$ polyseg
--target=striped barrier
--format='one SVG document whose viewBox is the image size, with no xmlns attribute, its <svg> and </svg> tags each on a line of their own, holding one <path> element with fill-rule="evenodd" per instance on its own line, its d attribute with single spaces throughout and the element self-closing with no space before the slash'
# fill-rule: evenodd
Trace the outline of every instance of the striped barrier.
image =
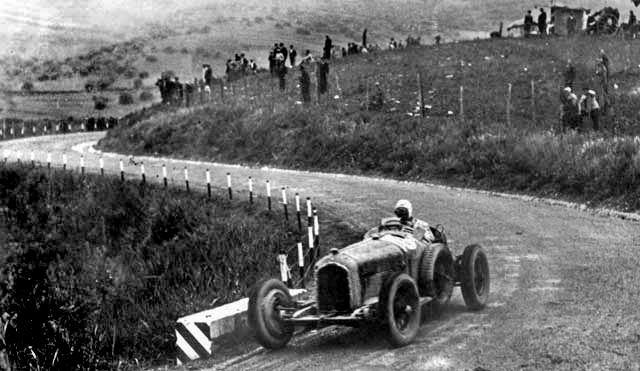
<svg viewBox="0 0 640 371">
<path fill-rule="evenodd" d="M 244 298 L 239 300 L 219 307 L 183 317 L 177 320 L 175 328 L 176 342 L 176 359 L 178 366 L 194 360 L 212 357 L 216 339 L 224 335 L 233 333 L 248 328 L 247 319 L 248 298 Z M 293 298 L 297 299 L 308 291 L 301 289 L 291 289 L 290 293 Z"/>
</svg>

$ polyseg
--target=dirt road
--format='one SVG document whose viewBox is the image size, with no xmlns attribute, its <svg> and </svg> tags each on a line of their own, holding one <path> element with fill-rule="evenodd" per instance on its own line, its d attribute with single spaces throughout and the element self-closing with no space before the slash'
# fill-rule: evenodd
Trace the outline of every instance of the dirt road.
<svg viewBox="0 0 640 371">
<path fill-rule="evenodd" d="M 434 224 L 444 224 L 455 253 L 460 253 L 466 244 L 477 242 L 487 248 L 493 281 L 490 307 L 480 312 L 468 312 L 457 290 L 446 313 L 430 316 L 421 328 L 416 343 L 401 349 L 392 349 L 385 341 L 384 332 L 374 329 L 349 329 L 333 327 L 302 335 L 281 351 L 258 351 L 229 363 L 229 353 L 202 364 L 205 369 L 258 370 L 342 370 L 516 370 L 640 370 L 640 272 L 640 224 L 619 219 L 599 217 L 583 211 L 403 182 L 324 174 L 292 172 L 144 158 L 104 156 L 105 172 L 119 174 L 119 159 L 123 157 L 127 176 L 139 177 L 139 167 L 132 164 L 144 161 L 147 179 L 159 180 L 163 161 L 174 184 L 183 185 L 183 168 L 188 165 L 191 185 L 203 187 L 205 169 L 210 169 L 212 180 L 218 192 L 226 192 L 226 173 L 231 172 L 234 188 L 245 187 L 249 176 L 253 178 L 256 192 L 264 193 L 264 181 L 269 178 L 275 191 L 283 185 L 321 202 L 349 223 L 363 228 L 376 223 L 380 217 L 389 215 L 397 198 L 411 198 L 418 216 Z M 0 154 L 7 149 L 11 160 L 19 150 L 24 161 L 28 161 L 32 150 L 39 161 L 44 162 L 50 150 L 54 164 L 61 165 L 63 151 L 68 154 L 69 167 L 79 167 L 79 150 L 84 149 L 85 165 L 94 172 L 98 172 L 99 154 L 86 152 L 87 143 L 98 140 L 103 134 L 93 133 L 31 139 L 0 143 Z M 235 197 L 246 197 L 236 189 Z"/>
</svg>

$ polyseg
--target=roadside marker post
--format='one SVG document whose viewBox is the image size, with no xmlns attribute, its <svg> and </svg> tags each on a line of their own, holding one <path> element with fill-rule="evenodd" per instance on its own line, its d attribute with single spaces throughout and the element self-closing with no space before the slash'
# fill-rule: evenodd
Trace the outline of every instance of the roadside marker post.
<svg viewBox="0 0 640 371">
<path fill-rule="evenodd" d="M 47 155 L 47 168 L 50 169 L 51 169 L 51 152 L 48 152 Z"/>
<path fill-rule="evenodd" d="M 285 221 L 287 221 L 289 220 L 288 209 L 287 198 L 285 186 L 284 188 L 283 186 L 281 190 L 282 194 L 283 209 L 284 211 Z"/>
<path fill-rule="evenodd" d="M 121 177 L 121 181 L 124 181 L 125 177 L 124 179 L 124 168 L 123 161 L 121 158 L 119 161 L 120 173 Z"/>
<path fill-rule="evenodd" d="M 315 259 L 314 244 L 313 223 L 312 210 L 311 201 L 309 197 L 307 197 L 306 202 L 307 207 L 308 227 L 308 239 L 309 253 L 311 261 L 312 263 Z"/>
<path fill-rule="evenodd" d="M 166 189 L 168 186 L 167 175 L 167 171 L 166 166 L 164 163 L 162 166 L 162 172 L 164 188 Z"/>
<path fill-rule="evenodd" d="M 206 169 L 206 174 L 205 172 L 206 178 L 207 188 L 208 198 L 210 198 L 212 197 L 211 184 L 211 180 L 210 173 L 209 169 Z"/>
<path fill-rule="evenodd" d="M 140 167 L 141 176 L 142 180 L 141 179 L 142 184 L 145 184 L 146 182 L 146 177 L 144 164 L 145 163 L 141 162 Z"/>
<path fill-rule="evenodd" d="M 267 201 L 268 211 L 271 211 L 272 209 L 271 192 L 271 188 L 269 180 L 266 181 L 267 195 Z"/>
<path fill-rule="evenodd" d="M 459 91 L 459 112 L 460 120 L 463 121 L 464 121 L 464 88 L 461 84 Z"/>
<path fill-rule="evenodd" d="M 33 150 L 32 150 L 30 154 L 30 157 L 32 168 L 35 168 L 35 154 Z"/>
<path fill-rule="evenodd" d="M 186 189 L 187 192 L 190 192 L 189 182 L 188 169 L 185 165 L 184 170 L 184 174 Z"/>
<path fill-rule="evenodd" d="M 67 164 L 67 160 L 68 160 L 66 152 L 65 154 L 64 152 L 62 156 L 63 164 L 63 171 L 66 170 Z"/>
<path fill-rule="evenodd" d="M 300 208 L 300 197 L 298 193 L 296 193 L 295 196 L 296 214 L 297 216 L 298 230 L 301 235 L 302 232 L 301 211 Z"/>
<path fill-rule="evenodd" d="M 316 253 L 318 253 L 319 243 L 319 224 L 318 217 L 317 208 L 313 207 L 313 225 L 315 241 Z"/>
<path fill-rule="evenodd" d="M 102 156 L 99 159 L 99 163 L 101 176 L 104 176 L 104 160 Z"/>
<path fill-rule="evenodd" d="M 4 163 L 6 164 L 8 160 L 8 150 L 4 149 L 6 150 L 3 150 Z"/>
<path fill-rule="evenodd" d="M 233 198 L 232 188 L 231 181 L 231 177 L 230 173 L 227 173 L 227 182 L 228 190 L 229 200 L 232 200 Z"/>
<path fill-rule="evenodd" d="M 291 282 L 289 279 L 289 275 L 287 263 L 287 256 L 285 253 L 281 252 L 278 256 L 279 265 L 280 269 L 281 279 L 287 286 L 287 287 L 291 287 Z"/>
<path fill-rule="evenodd" d="M 21 165 L 21 152 L 19 151 L 17 151 L 16 156 L 17 161 L 18 165 Z"/>
<path fill-rule="evenodd" d="M 249 201 L 250 205 L 253 205 L 253 183 L 251 175 L 248 179 L 249 197 Z"/>
<path fill-rule="evenodd" d="M 511 127 L 511 99 L 512 89 L 512 85 L 510 82 L 508 85 L 507 100 L 506 109 L 507 123 L 508 127 Z"/>
<path fill-rule="evenodd" d="M 297 244 L 298 259 L 299 271 L 300 279 L 302 288 L 305 288 L 304 275 L 304 261 L 303 246 L 302 242 L 298 239 Z"/>
<path fill-rule="evenodd" d="M 80 160 L 81 173 L 84 177 L 85 171 L 85 166 L 84 159 L 84 155 L 81 155 Z"/>
</svg>

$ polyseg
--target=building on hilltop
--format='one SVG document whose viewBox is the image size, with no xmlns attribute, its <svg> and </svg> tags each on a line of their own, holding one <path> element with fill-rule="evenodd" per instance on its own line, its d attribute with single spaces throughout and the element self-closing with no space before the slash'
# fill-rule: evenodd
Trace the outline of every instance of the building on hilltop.
<svg viewBox="0 0 640 371">
<path fill-rule="evenodd" d="M 586 28 L 587 16 L 590 12 L 590 9 L 582 8 L 572 8 L 567 6 L 557 5 L 553 5 L 550 10 L 551 22 L 549 26 L 549 33 L 561 36 L 567 36 L 571 34 L 582 32 Z M 573 32 L 570 31 L 573 27 Z"/>
</svg>

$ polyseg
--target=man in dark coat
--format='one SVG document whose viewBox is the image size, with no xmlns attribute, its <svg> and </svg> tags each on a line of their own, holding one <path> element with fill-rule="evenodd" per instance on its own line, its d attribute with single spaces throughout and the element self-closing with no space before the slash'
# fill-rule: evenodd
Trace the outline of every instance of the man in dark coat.
<svg viewBox="0 0 640 371">
<path fill-rule="evenodd" d="M 305 104 L 311 103 L 310 89 L 311 81 L 308 73 L 302 63 L 300 66 L 300 76 L 299 80 L 300 84 L 302 100 Z"/>
<path fill-rule="evenodd" d="M 326 93 L 328 88 L 328 83 L 329 67 L 329 63 L 327 59 L 322 59 L 318 64 L 317 68 L 318 90 L 319 95 Z"/>
<path fill-rule="evenodd" d="M 540 13 L 538 17 L 538 25 L 539 35 L 543 37 L 546 33 L 547 25 L 547 15 L 543 8 L 541 6 L 540 11 Z"/>
<path fill-rule="evenodd" d="M 286 89 L 286 83 L 285 76 L 286 78 L 287 69 L 284 65 L 284 62 L 277 66 L 277 72 L 279 80 L 279 87 L 282 92 Z"/>
<path fill-rule="evenodd" d="M 365 28 L 362 35 L 362 46 L 366 48 L 367 46 L 367 29 Z"/>
<path fill-rule="evenodd" d="M 528 10 L 527 13 L 524 18 L 524 33 L 525 37 L 526 37 L 530 36 L 533 26 L 534 22 L 533 21 L 533 17 L 531 13 L 531 10 Z"/>
<path fill-rule="evenodd" d="M 323 50 L 323 58 L 329 60 L 331 56 L 331 50 L 333 46 L 332 43 L 332 41 L 328 35 L 326 35 L 325 42 Z"/>
<path fill-rule="evenodd" d="M 295 64 L 297 53 L 293 45 L 290 45 L 289 54 L 290 63 L 292 68 L 295 67 Z"/>
</svg>

